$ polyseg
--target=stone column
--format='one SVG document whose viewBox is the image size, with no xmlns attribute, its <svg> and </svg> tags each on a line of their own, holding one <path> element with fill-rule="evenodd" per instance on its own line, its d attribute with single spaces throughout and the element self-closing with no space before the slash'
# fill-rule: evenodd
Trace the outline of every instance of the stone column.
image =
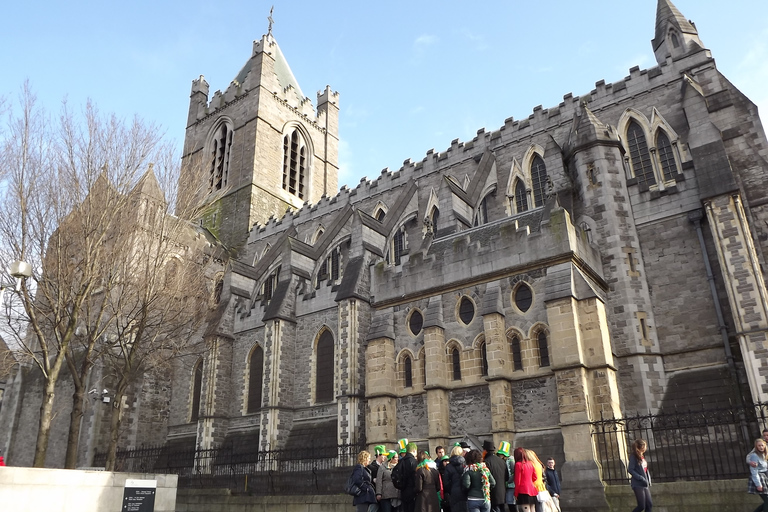
<svg viewBox="0 0 768 512">
<path fill-rule="evenodd" d="M 754 245 L 752 233 L 744 212 L 740 194 L 735 192 L 731 194 L 722 195 L 705 202 L 707 216 L 714 240 L 719 263 L 721 268 L 739 342 L 753 400 L 757 402 L 768 401 L 768 308 L 765 282 Z"/>
<path fill-rule="evenodd" d="M 285 437 L 286 430 L 290 428 L 290 412 L 281 408 L 284 399 L 281 393 L 281 380 L 289 376 L 283 375 L 282 360 L 285 322 L 281 320 L 269 320 L 265 326 L 264 385 L 263 389 L 264 403 L 261 411 L 260 426 L 260 448 L 272 450 L 280 448 L 281 444 Z"/>
<path fill-rule="evenodd" d="M 512 363 L 506 341 L 506 329 L 505 318 L 501 300 L 501 293 L 498 283 L 489 284 L 484 295 L 482 312 L 488 365 L 488 378 L 491 404 L 492 424 L 495 446 L 501 441 L 514 442 L 514 415 L 511 384 L 506 375 Z"/>
<path fill-rule="evenodd" d="M 396 435 L 397 419 L 396 415 L 397 395 L 397 377 L 395 363 L 395 357 L 394 332 L 391 308 L 383 311 L 377 311 L 373 315 L 365 352 L 366 367 L 365 376 L 365 395 L 367 402 L 365 423 L 367 443 L 372 446 L 379 444 L 393 444 L 397 442 Z"/>
<path fill-rule="evenodd" d="M 447 358 L 445 348 L 445 337 L 442 312 L 442 301 L 440 296 L 430 298 L 427 308 L 424 325 L 424 337 L 426 382 L 428 429 L 429 446 L 447 445 L 450 434 L 450 396 L 447 388 L 448 370 Z"/>
<path fill-rule="evenodd" d="M 219 334 L 207 338 L 208 352 L 204 361 L 198 424 L 197 433 L 197 449 L 209 449 L 218 447 L 222 444 L 226 436 L 229 422 L 228 409 L 232 397 L 231 382 L 232 340 Z"/>
<path fill-rule="evenodd" d="M 551 363 L 556 379 L 561 427 L 566 461 L 561 467 L 564 485 L 563 506 L 571 510 L 608 510 L 599 470 L 597 447 L 591 434 L 590 421 L 598 419 L 600 412 L 609 417 L 620 415 L 618 390 L 604 303 L 595 297 L 578 300 L 570 294 L 547 302 L 547 316 L 551 334 Z"/>
</svg>

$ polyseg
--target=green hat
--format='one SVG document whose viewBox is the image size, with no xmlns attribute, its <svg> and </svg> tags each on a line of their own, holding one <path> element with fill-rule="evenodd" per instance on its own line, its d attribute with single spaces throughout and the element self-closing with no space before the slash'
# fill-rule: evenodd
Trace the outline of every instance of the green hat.
<svg viewBox="0 0 768 512">
<path fill-rule="evenodd" d="M 383 455 L 387 454 L 387 450 L 385 446 L 383 445 L 376 445 L 374 449 L 376 457 L 377 456 Z"/>
<path fill-rule="evenodd" d="M 408 440 L 407 438 L 403 438 L 398 441 L 398 446 L 400 455 L 401 454 L 406 453 L 407 450 Z"/>
<path fill-rule="evenodd" d="M 394 450 L 389 450 L 387 455 L 387 459 L 391 461 L 393 457 L 397 455 L 397 452 Z"/>
<path fill-rule="evenodd" d="M 446 455 L 442 456 L 439 460 L 441 462 L 447 460 L 449 460 L 449 457 Z"/>
<path fill-rule="evenodd" d="M 505 441 L 501 441 L 499 445 L 497 452 L 497 454 L 509 457 L 510 443 Z"/>
</svg>

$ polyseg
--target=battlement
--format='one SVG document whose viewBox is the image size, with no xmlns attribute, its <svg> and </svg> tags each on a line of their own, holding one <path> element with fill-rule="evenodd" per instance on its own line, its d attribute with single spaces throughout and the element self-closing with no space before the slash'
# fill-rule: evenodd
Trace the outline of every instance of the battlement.
<svg viewBox="0 0 768 512">
<path fill-rule="evenodd" d="M 462 282 L 473 283 L 492 280 L 522 272 L 576 260 L 584 272 L 601 281 L 602 269 L 598 251 L 589 245 L 575 228 L 567 211 L 555 206 L 542 221 L 539 230 L 531 231 L 513 218 L 507 218 L 434 240 L 430 247 L 423 252 L 412 250 L 407 259 L 401 266 L 391 266 L 382 261 L 375 266 L 372 276 L 371 289 L 374 293 L 374 305 L 379 306 L 413 300 L 423 295 L 435 294 L 453 287 Z"/>
</svg>

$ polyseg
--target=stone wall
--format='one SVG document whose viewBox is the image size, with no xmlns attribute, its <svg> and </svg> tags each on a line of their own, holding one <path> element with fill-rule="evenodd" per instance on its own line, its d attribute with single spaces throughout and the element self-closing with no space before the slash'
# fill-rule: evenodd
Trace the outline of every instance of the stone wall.
<svg viewBox="0 0 768 512">
<path fill-rule="evenodd" d="M 162 475 L 70 470 L 0 467 L 0 501 L 4 510 L 19 512 L 37 512 L 41 511 L 62 512 L 118 512 L 122 510 L 123 492 L 127 479 L 147 480 L 157 481 L 154 512 L 175 512 L 178 475 Z"/>
</svg>

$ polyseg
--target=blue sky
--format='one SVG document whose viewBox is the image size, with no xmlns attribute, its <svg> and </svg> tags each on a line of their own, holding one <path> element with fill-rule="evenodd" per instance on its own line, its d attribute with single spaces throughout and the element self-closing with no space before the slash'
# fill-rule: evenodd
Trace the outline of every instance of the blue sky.
<svg viewBox="0 0 768 512">
<path fill-rule="evenodd" d="M 650 42 L 654 34 L 656 0 L 564 0 L 465 2 L 452 1 L 324 2 L 295 1 L 275 3 L 273 32 L 305 95 L 316 103 L 316 92 L 328 84 L 340 93 L 340 183 L 355 186 L 362 176 L 377 177 L 383 167 L 399 168 L 405 159 L 421 160 L 429 149 L 445 150 L 453 139 L 472 140 L 478 129 L 497 130 L 507 117 L 526 118 L 538 104 L 547 108 L 561 103 L 564 94 L 587 95 L 598 79 L 613 82 L 623 79 L 631 66 L 650 67 L 656 65 Z M 104 111 L 127 117 L 138 115 L 165 128 L 168 137 L 182 145 L 191 81 L 202 73 L 213 91 L 226 88 L 250 55 L 252 42 L 267 31 L 267 17 L 273 2 L 231 0 L 227 2 L 139 0 L 129 2 L 77 0 L 65 1 L 33 1 L 8 3 L 3 7 L 4 25 L 0 35 L 1 96 L 15 100 L 24 81 L 28 78 L 42 105 L 56 112 L 63 98 L 78 107 L 90 98 Z M 696 26 L 722 72 L 760 107 L 762 113 L 768 112 L 768 7 L 765 0 L 678 0 L 674 3 Z"/>
</svg>

